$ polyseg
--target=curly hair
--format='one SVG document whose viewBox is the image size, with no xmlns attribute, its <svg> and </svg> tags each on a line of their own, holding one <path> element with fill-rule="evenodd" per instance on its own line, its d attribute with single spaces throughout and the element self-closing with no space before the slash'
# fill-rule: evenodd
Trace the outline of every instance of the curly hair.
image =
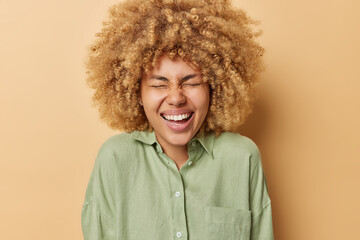
<svg viewBox="0 0 360 240">
<path fill-rule="evenodd" d="M 87 72 L 87 84 L 95 90 L 93 97 L 93 106 L 98 107 L 101 119 L 105 121 L 112 129 L 129 132 L 134 131 L 153 130 L 139 101 L 140 93 L 140 81 L 142 76 L 149 73 L 154 67 L 159 56 L 166 52 L 171 59 L 178 55 L 192 67 L 201 69 L 203 81 L 210 83 L 210 105 L 208 113 L 199 131 L 213 131 L 218 135 L 223 131 L 238 132 L 240 127 L 252 110 L 256 94 L 254 89 L 259 73 L 263 70 L 262 57 L 264 50 L 255 40 L 261 33 L 253 30 L 252 26 L 258 24 L 242 10 L 234 8 L 228 0 L 130 0 L 113 5 L 109 9 L 109 15 L 100 32 L 96 34 L 96 39 L 89 48 L 86 64 Z"/>
</svg>

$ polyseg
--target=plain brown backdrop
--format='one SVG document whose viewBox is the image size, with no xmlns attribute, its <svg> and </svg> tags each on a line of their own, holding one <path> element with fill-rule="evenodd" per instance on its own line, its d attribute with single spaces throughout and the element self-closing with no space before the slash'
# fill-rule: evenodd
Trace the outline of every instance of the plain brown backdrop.
<svg viewBox="0 0 360 240">
<path fill-rule="evenodd" d="M 274 232 L 277 240 L 315 240 L 360 239 L 359 223 L 360 143 L 359 121 L 360 57 L 360 2 L 356 0 L 321 0 L 317 1 L 301 0 L 286 1 L 282 0 L 235 0 L 234 4 L 247 10 L 250 15 L 260 21 L 264 33 L 260 40 L 266 49 L 265 57 L 266 71 L 262 74 L 259 89 L 261 96 L 254 112 L 243 127 L 243 134 L 253 139 L 258 145 L 261 151 L 273 209 Z M 119 132 L 111 130 L 99 120 L 97 110 L 91 107 L 91 90 L 86 87 L 84 63 L 86 48 L 100 29 L 108 7 L 117 1 L 83 0 L 44 0 L 20 1 L 0 0 L 0 210 L 0 239 L 72 240 L 82 239 L 80 215 L 86 187 L 98 149 L 105 139 Z"/>
</svg>

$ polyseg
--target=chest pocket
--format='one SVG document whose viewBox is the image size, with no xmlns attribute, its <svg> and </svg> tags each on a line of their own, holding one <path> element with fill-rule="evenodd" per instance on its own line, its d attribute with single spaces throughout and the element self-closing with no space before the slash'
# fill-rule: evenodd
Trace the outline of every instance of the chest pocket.
<svg viewBox="0 0 360 240">
<path fill-rule="evenodd" d="M 214 207 L 211 206 L 206 208 L 206 230 L 207 238 L 205 239 L 212 240 L 250 240 L 251 218 L 251 211 L 230 208 Z"/>
</svg>

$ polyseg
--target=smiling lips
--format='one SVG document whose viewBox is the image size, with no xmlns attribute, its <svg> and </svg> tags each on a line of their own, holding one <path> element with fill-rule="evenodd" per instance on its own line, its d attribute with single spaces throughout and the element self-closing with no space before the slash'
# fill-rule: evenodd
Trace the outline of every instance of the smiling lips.
<svg viewBox="0 0 360 240">
<path fill-rule="evenodd" d="M 193 118 L 194 112 L 190 112 L 189 111 L 185 112 L 180 112 L 177 114 L 174 112 L 162 113 L 161 115 L 164 120 L 166 125 L 171 129 L 175 131 L 184 131 L 189 125 L 192 122 Z"/>
<path fill-rule="evenodd" d="M 166 120 L 179 121 L 186 119 L 190 117 L 192 113 L 184 113 L 186 114 L 174 115 L 170 115 L 164 114 L 162 115 Z"/>
</svg>

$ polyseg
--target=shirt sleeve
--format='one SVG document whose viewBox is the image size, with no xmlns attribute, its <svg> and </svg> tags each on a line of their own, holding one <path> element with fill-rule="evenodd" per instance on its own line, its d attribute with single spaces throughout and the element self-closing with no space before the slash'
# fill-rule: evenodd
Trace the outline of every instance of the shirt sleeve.
<svg viewBox="0 0 360 240">
<path fill-rule="evenodd" d="M 272 219 L 271 201 L 268 193 L 268 189 L 265 175 L 263 169 L 261 160 L 261 156 L 258 148 L 256 146 L 256 149 L 251 157 L 250 166 L 251 173 L 250 176 L 250 206 L 252 213 L 251 236 L 250 240 L 272 240 L 274 239 Z"/>
<path fill-rule="evenodd" d="M 113 167 L 114 153 L 103 145 L 100 149 L 96 159 L 95 163 L 87 188 L 84 202 L 81 214 L 81 222 L 84 240 L 108 240 L 115 239 L 115 193 L 113 187 L 114 186 L 113 182 L 115 179 L 114 172 L 112 171 Z"/>
</svg>

